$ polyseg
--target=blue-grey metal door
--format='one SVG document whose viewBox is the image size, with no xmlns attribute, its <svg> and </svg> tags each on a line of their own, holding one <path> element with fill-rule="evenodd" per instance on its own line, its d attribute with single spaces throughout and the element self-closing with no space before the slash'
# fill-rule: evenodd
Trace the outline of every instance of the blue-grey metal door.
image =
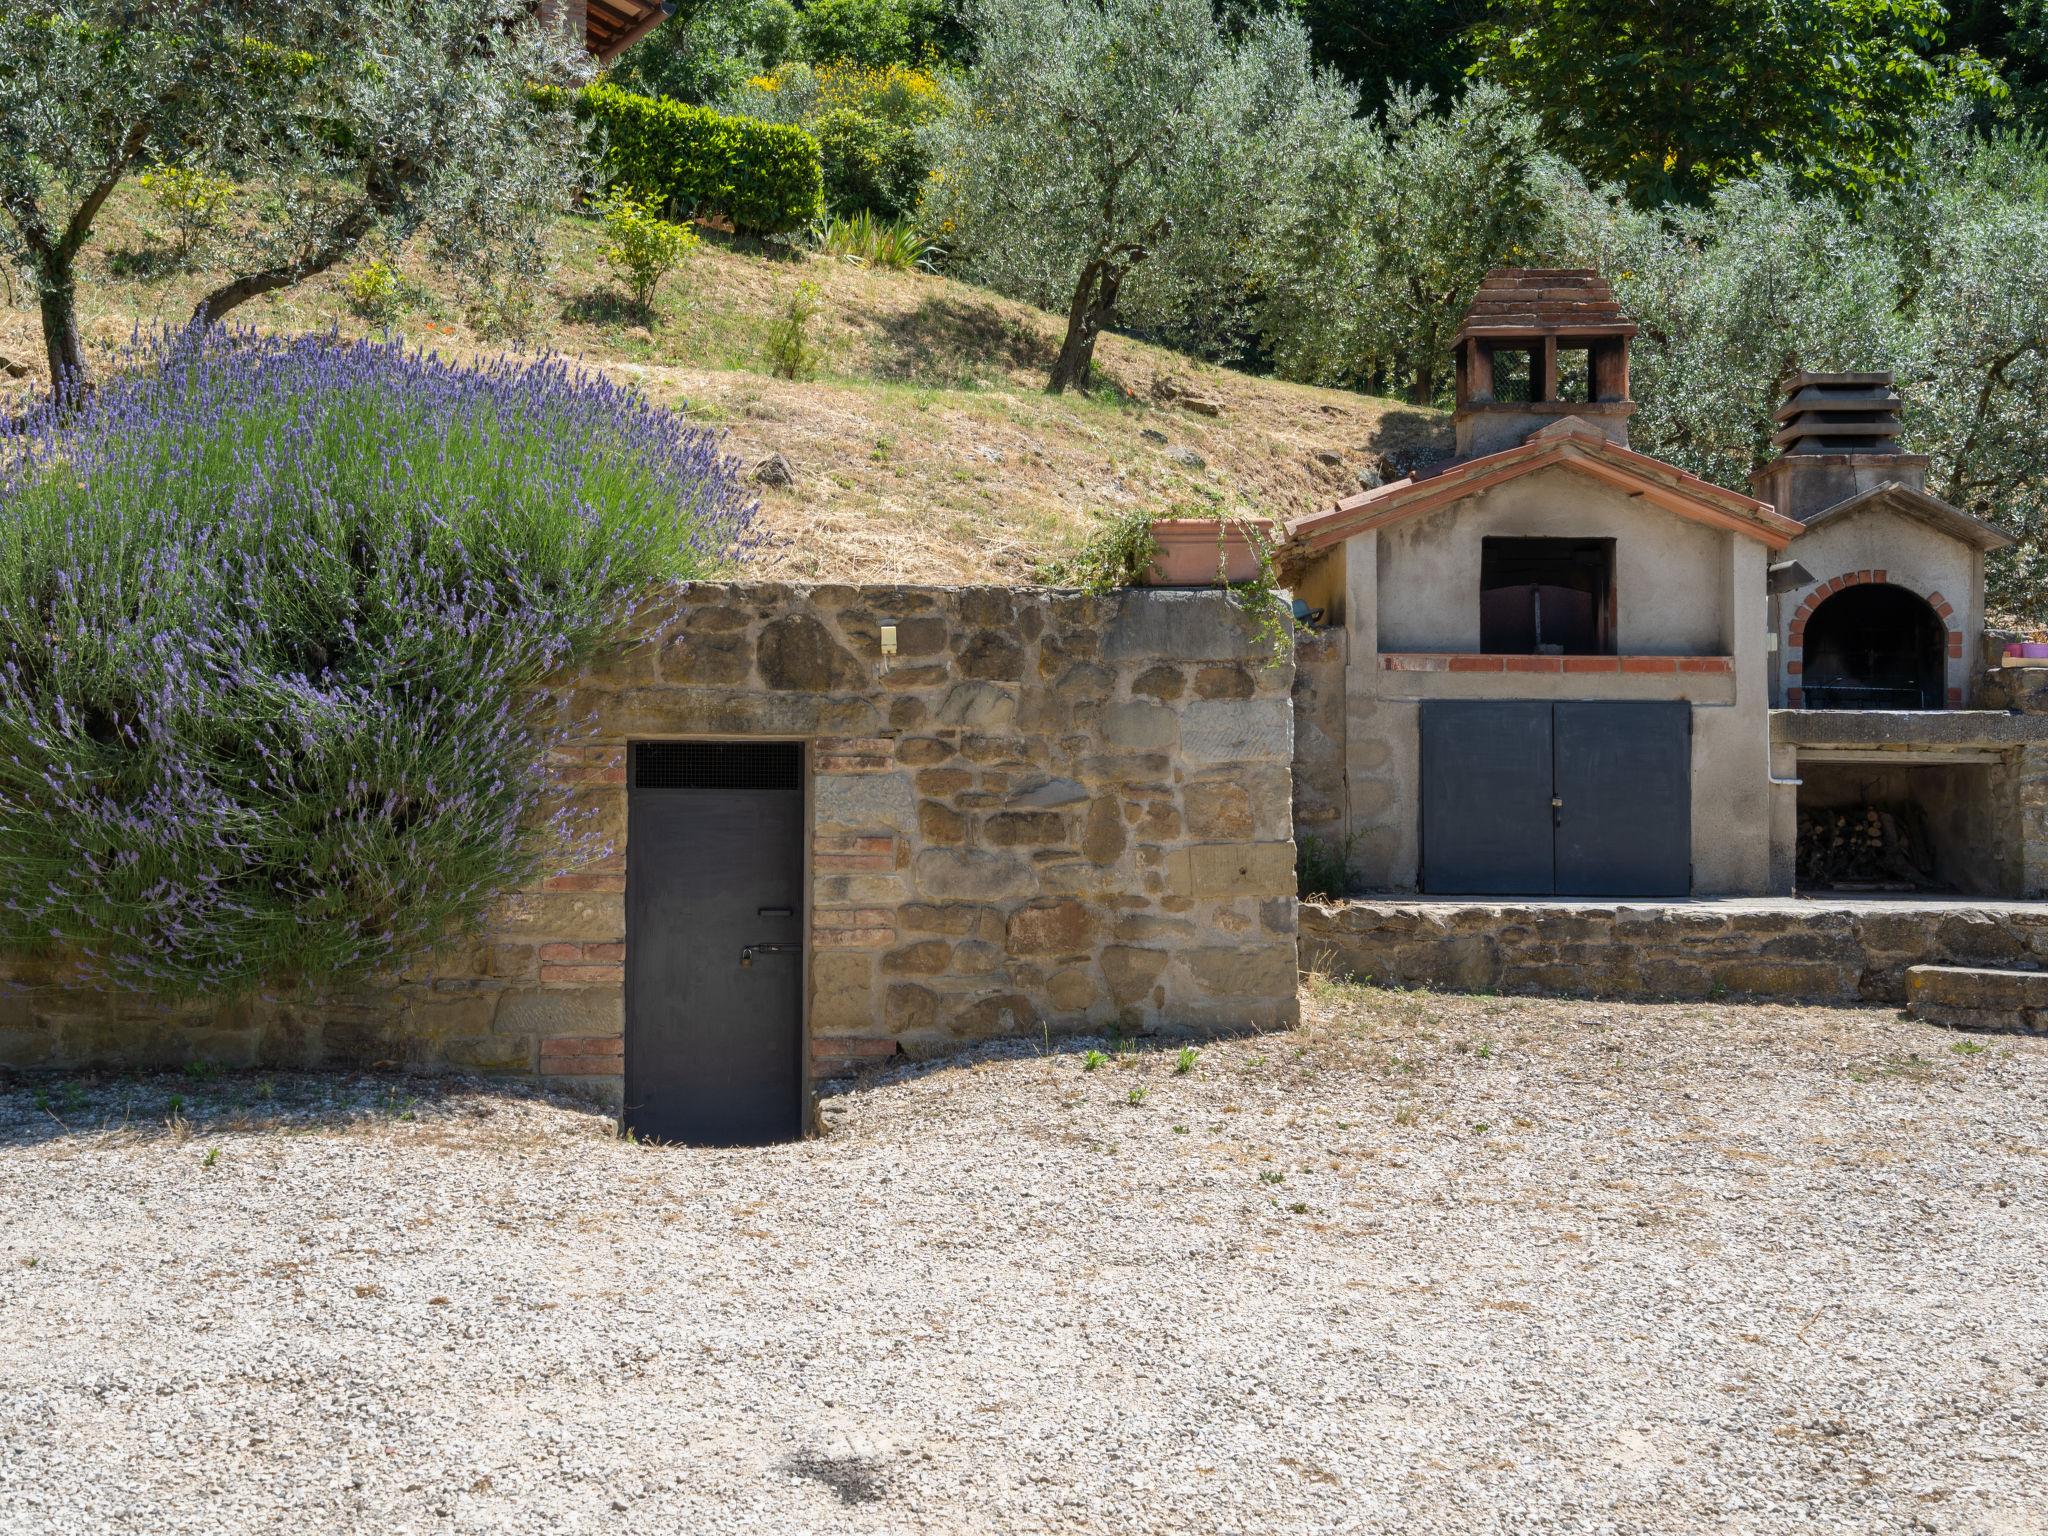
<svg viewBox="0 0 2048 1536">
<path fill-rule="evenodd" d="M 709 1145 L 749 1145 L 796 1139 L 803 1129 L 803 912 L 804 832 L 803 749 L 797 742 L 638 743 L 633 749 L 628 802 L 626 1015 L 624 1124 L 643 1138 Z"/>
<path fill-rule="evenodd" d="M 1550 895 L 1554 889 L 1552 815 L 1552 706 L 1549 702 L 1430 700 L 1421 705 L 1421 888 L 1431 894 Z"/>
<path fill-rule="evenodd" d="M 1431 701 L 1421 705 L 1421 890 L 1438 895 L 1684 896 L 1690 893 L 1691 706 L 1683 701 Z"/>
<path fill-rule="evenodd" d="M 1611 702 L 1561 701 L 1556 704 L 1553 737 L 1556 816 L 1555 870 L 1557 894 L 1618 897 L 1690 895 L 1691 705 L 1682 701 Z"/>
</svg>

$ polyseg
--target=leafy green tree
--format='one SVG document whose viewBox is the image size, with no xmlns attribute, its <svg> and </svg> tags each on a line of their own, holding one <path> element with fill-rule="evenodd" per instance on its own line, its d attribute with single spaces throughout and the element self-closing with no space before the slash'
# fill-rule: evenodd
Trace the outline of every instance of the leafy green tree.
<svg viewBox="0 0 2048 1536">
<path fill-rule="evenodd" d="M 1474 59 L 1471 29 L 1484 18 L 1487 0 L 1280 0 L 1279 7 L 1294 15 L 1308 31 L 1316 60 L 1339 71 L 1359 92 L 1366 111 L 1379 111 L 1402 89 L 1428 91 L 1440 104 L 1456 99 Z M 1228 18 L 1244 17 L 1273 7 L 1269 0 L 1224 0 L 1217 9 Z"/>
<path fill-rule="evenodd" d="M 1703 202 L 1716 186 L 1774 162 L 1805 182 L 1856 198 L 1902 178 L 1911 168 L 1914 123 L 1926 110 L 1956 95 L 1996 90 L 1993 76 L 1974 55 L 1937 60 L 1948 12 L 1938 0 L 1495 0 L 1495 19 L 1478 31 L 1478 71 L 1502 83 L 1541 118 L 1553 145 L 1591 176 L 1621 183 L 1639 205 Z"/>
<path fill-rule="evenodd" d="M 793 55 L 798 15 L 787 0 L 697 0 L 626 50 L 611 69 L 610 82 L 640 94 L 668 97 L 699 105 L 713 105 L 752 77 L 766 73 Z"/>
<path fill-rule="evenodd" d="M 848 61 L 871 68 L 915 63 L 948 50 L 949 20 L 944 6 L 937 0 L 809 0 L 797 17 L 797 51 L 804 59 L 819 64 Z"/>
<path fill-rule="evenodd" d="M 1642 330 L 1634 345 L 1632 443 L 1725 486 L 1744 487 L 1750 470 L 1767 458 L 1778 380 L 1788 369 L 1892 370 L 1902 395 L 1904 441 L 1931 456 L 1930 489 L 2015 535 L 2019 547 L 1994 559 L 1989 576 L 1995 603 L 2048 618 L 2048 457 L 2040 449 L 2040 422 L 2048 416 L 2048 161 L 2037 142 L 2008 132 L 1986 138 L 1961 132 L 1953 120 L 1925 129 L 1915 145 L 1922 172 L 1853 214 L 1832 199 L 1803 196 L 1795 178 L 1781 169 L 1729 185 L 1698 210 L 1645 212 L 1588 191 L 1560 208 L 1559 231 L 1575 242 L 1571 259 L 1602 268 Z"/>
<path fill-rule="evenodd" d="M 306 0 L 283 6 L 251 0 L 160 0 L 144 8 L 123 0 L 0 0 L 0 243 L 34 277 L 54 386 L 85 377 L 77 314 L 78 265 L 108 199 L 123 180 L 156 161 L 234 177 L 252 195 L 221 281 L 197 302 L 194 318 L 217 319 L 243 302 L 334 267 L 375 234 L 394 242 L 431 227 L 445 256 L 504 251 L 506 235 L 531 227 L 564 202 L 577 174 L 578 131 L 571 116 L 533 91 L 533 84 L 576 77 L 582 56 L 556 26 L 538 20 L 526 0 Z"/>
<path fill-rule="evenodd" d="M 2038 129 L 2048 129 L 2048 0 L 1953 0 L 1947 34 L 1950 47 L 1972 49 L 1996 67 L 2009 92 L 2014 115 Z"/>
<path fill-rule="evenodd" d="M 976 280 L 1067 313 L 1066 334 L 1047 386 L 1055 393 L 1088 382 L 1098 336 L 1119 322 L 1172 317 L 1232 272 L 1274 232 L 1276 211 L 1297 196 L 1297 184 L 1349 130 L 1355 99 L 1334 75 L 1314 68 L 1301 26 L 1282 16 L 1257 16 L 1235 37 L 1218 28 L 1206 0 L 977 0 L 968 13 L 978 57 L 961 86 L 959 110 L 939 121 L 936 176 L 923 204 L 927 219 L 963 269 Z"/>
<path fill-rule="evenodd" d="M 1385 111 L 1297 184 L 1298 195 L 1285 209 L 1284 234 L 1268 246 L 1261 327 L 1277 370 L 1290 377 L 1319 383 L 1408 390 L 1422 404 L 1439 400 L 1452 336 L 1486 271 L 1499 264 L 1537 264 L 1551 247 L 1551 205 L 1572 174 L 1541 148 L 1539 124 L 1496 87 L 1481 83 L 1439 115 L 1427 93 L 1398 92 Z"/>
</svg>

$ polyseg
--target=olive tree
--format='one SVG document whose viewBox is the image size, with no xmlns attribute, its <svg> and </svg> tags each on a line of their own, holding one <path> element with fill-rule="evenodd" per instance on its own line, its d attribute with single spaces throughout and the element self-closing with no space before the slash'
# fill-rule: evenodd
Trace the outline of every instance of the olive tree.
<svg viewBox="0 0 2048 1536">
<path fill-rule="evenodd" d="M 573 79 L 585 66 L 573 40 L 522 0 L 201 0 L 0 0 L 0 235 L 6 254 L 33 277 L 54 387 L 84 378 L 77 314 L 78 268 L 104 206 L 122 181 L 158 161 L 228 174 L 245 186 L 227 268 L 195 305 L 194 319 L 217 319 L 242 303 L 335 266 L 375 233 L 398 241 L 431 226 L 448 254 L 496 253 L 565 199 L 577 173 L 578 131 L 570 115 L 535 86 Z"/>
<path fill-rule="evenodd" d="M 1902 396 L 1906 446 L 1931 455 L 1929 489 L 2014 535 L 2017 548 L 1995 558 L 1989 573 L 1993 601 L 2038 619 L 2048 617 L 2048 457 L 2040 449 L 2040 423 L 2048 417 L 2048 157 L 2037 143 L 2010 134 L 1983 138 L 1961 133 L 1952 118 L 1923 129 L 1916 142 L 1921 173 L 1851 215 L 1830 199 L 1801 195 L 1792 172 L 1777 170 L 1724 187 L 1697 211 L 1646 213 L 1591 192 L 1560 221 L 1578 261 L 1603 268 L 1641 331 L 1634 345 L 1632 443 L 1721 484 L 1742 488 L 1751 469 L 1767 458 L 1779 378 L 1788 370 L 1891 370 Z"/>
<path fill-rule="evenodd" d="M 1233 35 L 1217 27 L 1208 0 L 972 0 L 966 11 L 977 55 L 961 86 L 960 108 L 936 126 L 936 171 L 924 211 L 966 276 L 1066 314 L 1066 332 L 1047 387 L 1056 393 L 1087 382 L 1101 331 L 1130 319 L 1169 318 L 1246 266 L 1300 180 L 1349 129 L 1355 98 L 1333 74 L 1315 68 L 1301 26 L 1279 15 L 1258 15 Z"/>
<path fill-rule="evenodd" d="M 1539 148 L 1539 124 L 1496 87 L 1481 84 L 1439 114 L 1427 93 L 1398 91 L 1383 112 L 1340 141 L 1336 153 L 1296 181 L 1276 214 L 1281 232 L 1263 247 L 1261 330 L 1278 371 L 1308 382 L 1408 390 L 1420 404 L 1436 401 L 1453 333 L 1487 270 L 1499 264 L 1538 264 L 1552 244 L 1552 207 L 1573 173 Z"/>
</svg>

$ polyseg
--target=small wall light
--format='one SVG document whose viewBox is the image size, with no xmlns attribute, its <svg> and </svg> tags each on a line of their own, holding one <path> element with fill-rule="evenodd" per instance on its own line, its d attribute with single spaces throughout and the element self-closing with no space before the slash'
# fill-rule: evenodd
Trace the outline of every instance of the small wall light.
<svg viewBox="0 0 2048 1536">
<path fill-rule="evenodd" d="M 898 650 L 897 625 L 893 623 L 885 623 L 880 626 L 880 648 L 882 656 L 895 656 Z"/>
</svg>

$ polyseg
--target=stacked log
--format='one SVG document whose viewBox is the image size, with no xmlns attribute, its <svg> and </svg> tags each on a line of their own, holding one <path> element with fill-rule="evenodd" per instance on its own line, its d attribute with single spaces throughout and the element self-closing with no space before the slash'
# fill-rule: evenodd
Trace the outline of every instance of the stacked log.
<svg viewBox="0 0 2048 1536">
<path fill-rule="evenodd" d="M 1916 805 L 1861 805 L 1809 808 L 1799 811 L 1797 842 L 1797 879 L 1801 888 L 1916 890 L 1936 886 L 1932 854 L 1924 815 Z"/>
</svg>

